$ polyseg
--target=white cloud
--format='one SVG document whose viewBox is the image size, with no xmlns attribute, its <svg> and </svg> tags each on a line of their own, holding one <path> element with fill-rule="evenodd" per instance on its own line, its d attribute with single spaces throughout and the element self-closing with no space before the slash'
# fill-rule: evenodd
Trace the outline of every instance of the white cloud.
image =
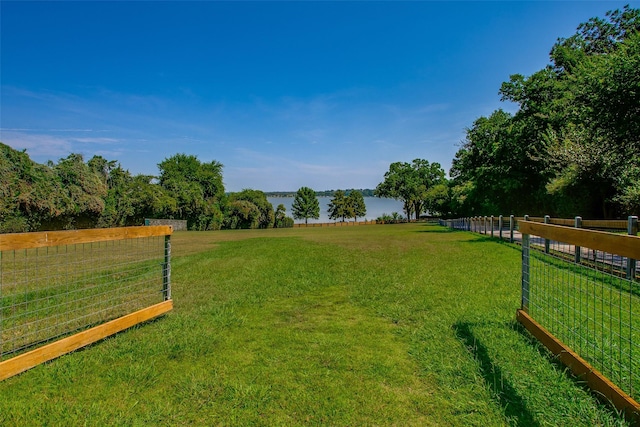
<svg viewBox="0 0 640 427">
<path fill-rule="evenodd" d="M 54 129 L 27 128 L 1 128 L 0 132 L 8 131 L 23 132 L 101 132 L 105 130 L 82 129 L 66 129 L 62 128 Z"/>
<path fill-rule="evenodd" d="M 71 138 L 73 141 L 81 143 L 85 143 L 92 144 L 90 143 L 101 144 L 110 144 L 120 142 L 120 140 L 112 138 Z"/>
<path fill-rule="evenodd" d="M 28 154 L 33 160 L 41 162 L 48 160 L 56 159 L 61 157 L 65 157 L 72 152 L 72 143 L 66 138 L 62 138 L 44 134 L 39 134 L 0 130 L 0 141 L 17 150 L 26 149 Z"/>
<path fill-rule="evenodd" d="M 52 135 L 44 133 L 36 132 L 30 129 L 24 129 L 24 131 L 20 131 L 5 129 L 0 129 L 0 141 L 9 146 L 17 150 L 21 150 L 25 149 L 30 158 L 35 161 L 40 163 L 44 163 L 49 160 L 55 160 L 66 157 L 71 153 L 82 153 L 90 156 L 97 155 L 118 159 L 123 154 L 124 150 L 120 150 L 116 148 L 108 150 L 97 150 L 95 145 L 114 145 L 121 141 L 114 138 L 100 138 L 65 136 Z"/>
</svg>

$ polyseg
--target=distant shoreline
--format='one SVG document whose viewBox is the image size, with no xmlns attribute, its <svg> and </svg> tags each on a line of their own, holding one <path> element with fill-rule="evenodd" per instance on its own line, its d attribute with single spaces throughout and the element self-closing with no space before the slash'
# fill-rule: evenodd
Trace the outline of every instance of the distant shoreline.
<svg viewBox="0 0 640 427">
<path fill-rule="evenodd" d="M 275 191 L 273 192 L 263 192 L 268 197 L 295 197 L 297 191 Z M 362 193 L 364 197 L 375 197 L 374 193 L 375 189 L 348 189 L 344 190 L 347 196 L 351 191 L 358 191 Z M 323 191 L 315 191 L 317 197 L 333 197 L 336 190 L 327 190 Z"/>
</svg>

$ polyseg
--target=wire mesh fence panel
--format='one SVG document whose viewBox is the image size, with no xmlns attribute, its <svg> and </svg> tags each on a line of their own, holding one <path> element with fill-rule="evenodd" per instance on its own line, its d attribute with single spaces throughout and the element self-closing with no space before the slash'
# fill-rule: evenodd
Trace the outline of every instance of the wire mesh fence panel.
<svg viewBox="0 0 640 427">
<path fill-rule="evenodd" d="M 613 253 L 573 245 L 551 240 L 545 246 L 545 239 L 532 235 L 526 252 L 523 256 L 523 306 L 533 318 L 636 401 L 640 396 L 640 284 L 627 274 L 627 264 L 633 261 Z M 580 255 L 576 257 L 576 249 Z"/>
<path fill-rule="evenodd" d="M 45 343 L 163 301 L 167 295 L 163 285 L 166 274 L 166 241 L 164 235 L 116 240 L 112 240 L 0 251 L 0 362 Z"/>
</svg>

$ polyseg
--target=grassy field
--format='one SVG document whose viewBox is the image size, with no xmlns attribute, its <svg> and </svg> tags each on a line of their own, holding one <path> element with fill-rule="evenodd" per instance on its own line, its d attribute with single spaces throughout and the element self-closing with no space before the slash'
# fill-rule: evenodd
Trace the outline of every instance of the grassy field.
<svg viewBox="0 0 640 427">
<path fill-rule="evenodd" d="M 175 234 L 172 239 L 173 254 L 172 271 L 174 311 L 158 320 L 142 325 L 0 383 L 0 425 L 253 425 L 276 426 L 313 425 L 362 426 L 366 425 L 429 426 L 563 426 L 626 425 L 624 421 L 589 394 L 515 325 L 515 310 L 519 307 L 520 252 L 517 247 L 465 232 L 451 232 L 437 225 L 416 224 Z"/>
</svg>

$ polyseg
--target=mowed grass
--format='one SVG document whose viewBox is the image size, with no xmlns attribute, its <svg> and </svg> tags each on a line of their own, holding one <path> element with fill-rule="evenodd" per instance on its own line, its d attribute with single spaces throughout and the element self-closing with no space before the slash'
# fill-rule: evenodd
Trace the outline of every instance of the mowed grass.
<svg viewBox="0 0 640 427">
<path fill-rule="evenodd" d="M 436 225 L 421 224 L 197 233 L 176 233 L 172 238 L 172 275 L 174 311 L 158 320 L 141 325 L 0 383 L 0 425 L 241 425 L 287 426 L 306 425 L 357 426 L 499 426 L 503 425 L 562 426 L 626 425 L 623 419 L 603 405 L 553 361 L 514 321 L 520 298 L 520 252 L 517 247 L 465 232 L 451 232 Z"/>
</svg>

